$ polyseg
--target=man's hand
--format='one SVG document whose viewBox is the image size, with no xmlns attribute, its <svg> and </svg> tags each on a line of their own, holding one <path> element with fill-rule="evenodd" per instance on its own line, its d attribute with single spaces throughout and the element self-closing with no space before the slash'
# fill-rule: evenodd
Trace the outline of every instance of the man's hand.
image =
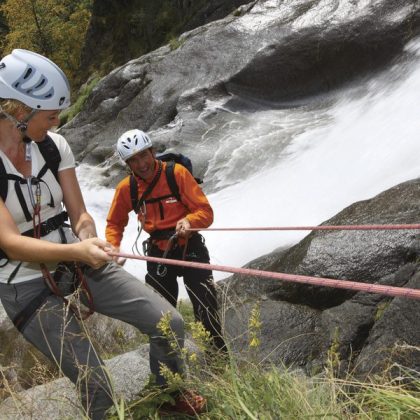
<svg viewBox="0 0 420 420">
<path fill-rule="evenodd" d="M 187 218 L 183 218 L 177 222 L 176 229 L 176 233 L 177 233 L 179 237 L 186 238 L 187 238 L 191 235 L 191 231 L 188 230 L 192 227 L 191 226 L 190 223 Z"/>
</svg>

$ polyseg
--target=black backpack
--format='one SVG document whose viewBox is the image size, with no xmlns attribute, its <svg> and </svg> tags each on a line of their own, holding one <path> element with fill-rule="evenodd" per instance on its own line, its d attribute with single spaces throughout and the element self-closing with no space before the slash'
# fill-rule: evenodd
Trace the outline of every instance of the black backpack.
<svg viewBox="0 0 420 420">
<path fill-rule="evenodd" d="M 39 149 L 45 161 L 45 165 L 41 169 L 38 174 L 37 178 L 41 178 L 46 172 L 49 168 L 57 180 L 58 182 L 58 168 L 61 161 L 61 157 L 57 146 L 53 140 L 47 135 L 44 141 L 37 143 Z M 7 197 L 8 189 L 8 181 L 11 179 L 17 181 L 21 178 L 11 174 L 7 174 L 4 164 L 0 157 L 0 196 L 5 203 Z"/>
<path fill-rule="evenodd" d="M 192 174 L 193 174 L 192 162 L 188 157 L 182 154 L 174 153 L 163 153 L 156 155 L 156 159 L 161 162 L 167 162 L 165 174 L 170 189 L 172 194 L 154 199 L 146 200 L 146 197 L 151 193 L 159 178 L 161 173 L 161 169 L 162 165 L 160 163 L 157 175 L 155 177 L 140 199 L 138 197 L 138 188 L 136 179 L 132 174 L 130 177 L 130 193 L 133 211 L 134 210 L 137 214 L 144 203 L 158 202 L 173 195 L 179 202 L 181 199 L 178 186 L 175 179 L 174 170 L 175 163 L 181 164 L 183 166 Z M 196 182 L 200 184 L 203 182 L 201 178 L 195 178 Z M 163 210 L 161 206 L 161 216 L 163 219 Z"/>
</svg>

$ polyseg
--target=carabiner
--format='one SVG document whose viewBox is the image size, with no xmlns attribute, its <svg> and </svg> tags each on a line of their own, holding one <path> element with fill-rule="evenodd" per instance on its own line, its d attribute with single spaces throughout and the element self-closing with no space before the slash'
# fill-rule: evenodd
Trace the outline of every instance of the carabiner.
<svg viewBox="0 0 420 420">
<path fill-rule="evenodd" d="M 164 265 L 159 263 L 157 266 L 157 268 L 156 272 L 157 276 L 162 277 L 166 276 L 167 272 L 167 267 Z"/>
<path fill-rule="evenodd" d="M 166 258 L 173 246 L 174 241 L 176 241 L 178 237 L 178 236 L 177 232 L 169 238 L 167 246 L 162 256 L 162 258 Z M 159 263 L 157 266 L 156 274 L 160 277 L 164 277 L 167 273 L 167 267 L 163 264 Z"/>
<path fill-rule="evenodd" d="M 34 210 L 36 207 L 37 203 L 35 199 L 34 194 L 32 187 L 32 182 L 35 177 L 33 176 L 27 176 L 26 179 L 28 190 L 29 197 L 33 208 Z"/>
</svg>

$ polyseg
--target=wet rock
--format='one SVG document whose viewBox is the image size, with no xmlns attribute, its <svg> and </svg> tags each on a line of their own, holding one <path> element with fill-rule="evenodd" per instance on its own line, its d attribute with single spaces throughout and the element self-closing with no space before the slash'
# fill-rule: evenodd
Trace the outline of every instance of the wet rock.
<svg viewBox="0 0 420 420">
<path fill-rule="evenodd" d="M 316 373 L 334 356 L 338 374 L 351 372 L 363 378 L 371 374 L 382 373 L 389 367 L 391 374 L 401 375 L 401 366 L 418 372 L 420 352 L 417 347 L 420 340 L 420 325 L 415 319 L 420 301 L 401 297 L 395 298 L 384 295 L 300 284 L 276 280 L 235 275 L 219 283 L 226 308 L 226 331 L 240 344 L 234 348 L 241 353 L 247 350 L 246 341 L 250 309 L 263 297 L 261 304 L 261 315 L 263 326 L 261 332 L 261 355 L 279 363 L 302 366 L 308 374 Z M 376 283 L 395 287 L 420 288 L 420 268 L 419 235 L 416 230 L 384 231 L 314 231 L 291 249 L 274 252 L 250 263 L 250 267 L 271 271 L 356 281 L 363 283 Z M 327 225 L 386 224 L 417 224 L 419 219 L 420 178 L 399 185 L 384 192 L 371 199 L 355 203 L 323 224 Z"/>
<path fill-rule="evenodd" d="M 242 6 L 240 12 L 185 33 L 179 38 L 179 48 L 173 49 L 167 45 L 131 61 L 116 69 L 98 83 L 89 97 L 85 108 L 77 117 L 62 128 L 61 133 L 66 136 L 79 160 L 95 164 L 102 163 L 105 156 L 104 150 L 109 150 L 123 132 L 134 127 L 150 131 L 157 145 L 167 149 L 175 149 L 190 156 L 194 160 L 197 176 L 202 177 L 217 149 L 222 136 L 221 127 L 230 122 L 229 113 L 265 107 L 272 108 L 287 107 L 309 103 L 314 95 L 322 95 L 365 75 L 381 69 L 396 57 L 410 55 L 402 50 L 407 41 L 419 34 L 420 6 L 417 0 L 383 0 L 373 3 L 364 1 L 340 2 L 318 2 L 270 0 L 261 0 Z M 212 175 L 223 165 L 222 156 L 219 165 L 214 168 Z"/>
</svg>

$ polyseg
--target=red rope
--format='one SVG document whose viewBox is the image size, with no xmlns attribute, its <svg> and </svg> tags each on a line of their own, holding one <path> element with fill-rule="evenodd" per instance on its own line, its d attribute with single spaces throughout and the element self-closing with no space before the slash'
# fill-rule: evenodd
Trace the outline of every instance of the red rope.
<svg viewBox="0 0 420 420">
<path fill-rule="evenodd" d="M 395 224 L 383 225 L 377 224 L 375 225 L 338 225 L 304 226 L 289 226 L 267 227 L 242 227 L 220 228 L 190 228 L 189 231 L 280 231 L 303 230 L 315 230 L 313 231 L 322 230 L 409 230 L 420 229 L 420 224 Z"/>
<path fill-rule="evenodd" d="M 110 256 L 147 261 L 164 264 L 225 272 L 253 276 L 263 277 L 292 282 L 320 286 L 352 290 L 379 294 L 396 297 L 402 297 L 420 300 L 420 290 L 416 289 L 398 287 L 374 284 L 364 283 L 346 280 L 339 280 L 326 278 L 280 273 L 253 269 L 224 266 L 202 263 L 186 261 L 144 256 L 112 252 L 108 252 Z"/>
</svg>

